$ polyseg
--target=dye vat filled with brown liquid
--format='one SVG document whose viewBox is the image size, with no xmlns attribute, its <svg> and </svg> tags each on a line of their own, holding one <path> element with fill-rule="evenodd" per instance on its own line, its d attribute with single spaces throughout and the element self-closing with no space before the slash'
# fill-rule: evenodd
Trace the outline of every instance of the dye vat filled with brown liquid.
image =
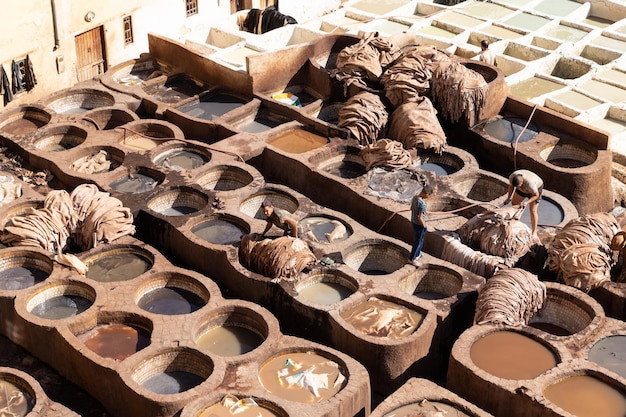
<svg viewBox="0 0 626 417">
<path fill-rule="evenodd" d="M 521 380 L 534 378 L 557 365 L 555 354 L 540 343 L 520 333 L 509 331 L 497 331 L 481 338 L 472 345 L 470 352 L 470 357 L 476 366 L 497 377 L 513 380 Z"/>
<path fill-rule="evenodd" d="M 258 404 L 258 402 L 253 398 L 237 398 L 236 396 L 228 394 L 220 402 L 205 409 L 199 412 L 195 417 L 228 417 L 232 416 L 243 417 L 279 417 L 279 415 L 268 409 Z"/>
<path fill-rule="evenodd" d="M 351 308 L 347 309 L 341 313 L 341 317 L 362 333 L 370 336 L 381 337 L 386 337 L 397 339 L 408 336 L 415 332 L 423 320 L 424 314 L 393 302 L 380 299 L 372 296 L 370 299 Z"/>
<path fill-rule="evenodd" d="M 328 139 L 302 129 L 292 129 L 280 134 L 268 141 L 269 144 L 285 152 L 298 154 L 310 151 L 318 148 L 328 143 Z"/>
<path fill-rule="evenodd" d="M 450 405 L 440 402 L 424 400 L 419 402 L 402 406 L 384 415 L 383 417 L 403 417 L 426 416 L 445 416 L 464 417 L 468 417 L 468 415 L 460 411 L 456 408 Z"/>
<path fill-rule="evenodd" d="M 579 375 L 566 378 L 544 389 L 543 396 L 564 410 L 578 417 L 624 417 L 626 414 L 626 398 L 623 393 L 598 379 L 587 375 Z"/>
<path fill-rule="evenodd" d="M 263 343 L 263 338 L 255 332 L 249 329 L 239 326 L 231 325 L 229 326 L 219 326 L 212 329 L 200 336 L 197 341 L 198 345 L 209 350 L 214 353 L 220 356 L 235 356 L 247 353 L 255 349 Z"/>
<path fill-rule="evenodd" d="M 354 292 L 343 285 L 331 282 L 318 282 L 298 290 L 298 299 L 305 302 L 323 305 L 331 305 L 337 303 L 350 296 Z"/>
<path fill-rule="evenodd" d="M 259 379 L 266 390 L 279 397 L 288 400 L 303 403 L 313 403 L 322 401 L 332 397 L 343 387 L 346 381 L 345 372 L 337 363 L 321 355 L 311 352 L 292 352 L 279 355 L 269 360 L 262 365 L 259 372 Z"/>
<path fill-rule="evenodd" d="M 79 339 L 91 350 L 102 357 L 114 359 L 120 361 L 139 351 L 149 345 L 150 341 L 148 333 L 144 330 L 118 323 L 114 323 L 97 326 L 91 330 L 79 336 Z"/>
<path fill-rule="evenodd" d="M 15 384 L 1 378 L 0 376 L 0 415 L 8 417 L 24 417 L 31 411 L 34 405 L 34 400 L 28 392 Z"/>
</svg>

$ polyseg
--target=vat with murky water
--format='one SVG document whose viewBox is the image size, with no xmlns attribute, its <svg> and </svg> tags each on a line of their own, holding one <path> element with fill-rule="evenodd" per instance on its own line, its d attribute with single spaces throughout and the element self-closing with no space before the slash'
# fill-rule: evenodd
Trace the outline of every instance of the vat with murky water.
<svg viewBox="0 0 626 417">
<path fill-rule="evenodd" d="M 121 361 L 150 345 L 150 336 L 149 332 L 141 328 L 121 323 L 106 323 L 98 325 L 86 332 L 76 337 L 87 347 L 95 353 L 104 358 L 108 358 Z"/>
<path fill-rule="evenodd" d="M 250 232 L 236 221 L 226 217 L 221 218 L 216 218 L 203 222 L 199 223 L 192 227 L 191 231 L 200 238 L 210 243 L 221 245 L 233 245 L 238 243 L 241 241 L 241 237 Z"/>
<path fill-rule="evenodd" d="M 6 417 L 24 417 L 30 413 L 34 406 L 35 402 L 33 397 L 29 391 L 15 382 L 12 377 L 10 381 L 7 376 L 0 375 L 0 409 Z"/>
<path fill-rule="evenodd" d="M 239 97 L 220 91 L 215 91 L 201 96 L 197 102 L 186 104 L 177 109 L 181 112 L 191 117 L 207 120 L 213 120 L 224 115 L 229 112 L 243 106 L 247 101 Z"/>
<path fill-rule="evenodd" d="M 492 375 L 500 378 L 512 380 L 522 380 L 535 378 L 556 366 L 557 359 L 554 353 L 547 347 L 529 336 L 513 331 L 495 331 L 477 340 L 472 344 L 470 354 L 471 359 L 475 365 Z"/>
<path fill-rule="evenodd" d="M 580 417 L 623 417 L 626 413 L 626 395 L 621 391 L 607 383 L 591 375 L 573 375 L 565 378 L 557 382 L 546 387 L 543 392 L 544 397 L 562 409 L 571 414 Z"/>
<path fill-rule="evenodd" d="M 130 280 L 139 276 L 149 270 L 153 265 L 153 261 L 149 255 L 136 250 L 120 248 L 122 249 L 107 251 L 95 256 L 85 259 L 84 262 L 88 267 L 87 278 L 100 282 L 110 282 Z"/>
<path fill-rule="evenodd" d="M 601 339 L 591 346 L 588 353 L 588 360 L 594 362 L 610 371 L 615 373 L 626 379 L 626 335 L 611 335 Z"/>
</svg>

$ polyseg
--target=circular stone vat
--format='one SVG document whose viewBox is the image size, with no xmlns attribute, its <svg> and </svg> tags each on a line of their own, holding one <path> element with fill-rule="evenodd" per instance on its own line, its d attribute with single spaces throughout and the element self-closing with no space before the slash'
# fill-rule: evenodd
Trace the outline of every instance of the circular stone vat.
<svg viewBox="0 0 626 417">
<path fill-rule="evenodd" d="M 214 354 L 225 357 L 237 356 L 245 354 L 257 348 L 267 339 L 269 331 L 269 327 L 262 316 L 251 309 L 239 306 L 234 306 L 222 311 L 212 313 L 209 321 L 202 325 L 196 333 L 195 339 L 198 346 L 209 351 Z"/>
<path fill-rule="evenodd" d="M 92 148 L 80 153 L 83 155 L 70 164 L 70 169 L 83 174 L 96 174 L 109 172 L 119 167 L 123 164 L 124 157 L 124 153 L 114 147 L 106 147 L 102 148 Z"/>
<path fill-rule="evenodd" d="M 388 413 L 384 414 L 383 417 L 409 417 L 427 415 L 437 416 L 441 415 L 459 417 L 471 417 L 454 406 L 440 401 L 435 401 L 423 400 L 418 403 L 407 404 L 397 408 Z"/>
<path fill-rule="evenodd" d="M 139 117 L 133 112 L 127 109 L 112 107 L 107 107 L 105 108 L 99 108 L 86 112 L 83 116 L 83 120 L 92 123 L 98 130 L 110 130 L 139 119 Z"/>
<path fill-rule="evenodd" d="M 420 268 L 408 278 L 401 282 L 401 285 L 406 292 L 423 299 L 436 300 L 455 296 L 461 291 L 463 284 L 463 278 L 461 274 L 454 270 L 440 265 L 430 264 L 425 268 Z"/>
<path fill-rule="evenodd" d="M 408 251 L 391 243 L 380 240 L 371 240 L 369 241 L 363 241 L 358 244 L 353 246 L 346 251 L 343 257 L 344 263 L 353 269 L 358 271 L 367 275 L 381 275 L 393 273 L 406 265 L 409 254 Z"/>
<path fill-rule="evenodd" d="M 147 202 L 147 207 L 154 211 L 167 216 L 180 216 L 195 213 L 205 208 L 208 204 L 208 197 L 204 194 L 192 188 L 186 187 L 175 187 L 158 194 Z"/>
<path fill-rule="evenodd" d="M 405 338 L 413 334 L 420 326 L 427 312 L 400 300 L 383 299 L 378 297 L 370 297 L 368 300 L 360 302 L 352 306 L 341 311 L 340 316 L 357 331 L 368 336 L 393 340 Z M 381 320 L 382 317 L 392 318 L 394 319 Z M 371 314 L 375 310 L 378 314 Z"/>
<path fill-rule="evenodd" d="M 299 154 L 311 151 L 329 143 L 329 139 L 303 129 L 291 129 L 280 133 L 268 140 L 267 143 L 285 152 L 295 154 Z"/>
<path fill-rule="evenodd" d="M 568 413 L 580 417 L 622 417 L 626 415 L 626 396 L 622 389 L 619 389 L 612 384 L 590 375 L 574 375 L 562 379 L 555 383 L 546 387 L 543 392 L 544 397 Z"/>
<path fill-rule="evenodd" d="M 150 339 L 152 331 L 152 324 L 149 320 L 135 315 L 131 317 L 118 317 L 116 321 L 104 322 L 99 321 L 97 325 L 81 334 L 77 335 L 78 340 L 82 342 L 85 346 L 98 355 L 102 357 L 121 361 L 140 351 L 150 345 Z"/>
<path fill-rule="evenodd" d="M 57 113 L 62 114 L 83 114 L 88 111 L 99 107 L 112 106 L 115 102 L 114 97 L 106 91 L 94 89 L 79 89 L 66 91 L 52 96 L 46 105 Z"/>
<path fill-rule="evenodd" d="M 531 327 L 539 329 L 547 333 L 557 336 L 568 336 L 582 331 L 591 324 L 596 314 L 592 306 L 587 303 L 583 298 L 574 294 L 567 292 L 559 287 L 550 285 L 546 291 L 546 297 L 543 307 L 530 317 L 529 324 Z"/>
<path fill-rule="evenodd" d="M 50 258 L 42 254 L 25 250 L 5 250 L 0 252 L 0 290 L 6 290 L 13 291 L 28 288 L 43 281 L 50 276 L 53 270 L 53 264 Z"/>
<path fill-rule="evenodd" d="M 321 170 L 338 177 L 348 179 L 356 178 L 367 173 L 365 161 L 359 156 L 360 149 L 353 147 L 349 147 L 341 146 L 336 149 L 332 149 L 326 150 L 309 160 Z"/>
<path fill-rule="evenodd" d="M 35 406 L 35 393 L 32 387 L 25 381 L 16 375 L 6 372 L 0 372 L 0 408 L 3 412 L 3 415 L 9 417 L 26 417 Z"/>
<path fill-rule="evenodd" d="M 242 168 L 235 166 L 222 165 L 213 167 L 205 173 L 201 175 L 197 178 L 196 183 L 204 189 L 219 191 L 230 191 L 242 188 L 250 184 L 254 178 L 249 172 Z"/>
<path fill-rule="evenodd" d="M 97 254 L 90 256 L 82 260 L 88 267 L 87 278 L 100 282 L 110 282 L 130 280 L 139 276 L 150 269 L 154 263 L 154 258 L 151 253 L 138 247 L 128 246 L 123 246 L 112 249 L 108 249 Z"/>
<path fill-rule="evenodd" d="M 514 331 L 496 331 L 481 338 L 474 342 L 470 350 L 470 357 L 475 365 L 493 376 L 509 380 L 520 380 L 533 379 L 556 366 L 557 358 L 551 349 L 533 338 Z"/>
<path fill-rule="evenodd" d="M 305 304 L 330 305 L 338 303 L 347 298 L 359 289 L 358 282 L 353 278 L 340 271 L 334 270 L 326 270 L 322 271 L 317 271 L 297 281 L 294 286 L 295 289 L 298 293 L 297 300 Z"/>
<path fill-rule="evenodd" d="M 340 242 L 345 240 L 352 235 L 352 230 L 350 226 L 333 217 L 320 215 L 312 215 L 301 219 L 298 223 L 298 236 L 304 239 L 312 242 L 328 244 L 336 242 Z"/>
<path fill-rule="evenodd" d="M 190 170 L 198 168 L 207 163 L 211 160 L 211 153 L 207 151 L 188 146 L 178 146 L 161 153 L 154 159 L 154 163 L 165 168 L 177 171 Z"/>
<path fill-rule="evenodd" d="M 227 417 L 231 416 L 246 417 L 287 417 L 286 413 L 275 405 L 263 399 L 247 396 L 236 396 L 228 393 L 221 401 L 212 405 L 198 409 L 193 415 L 196 417 Z"/>
<path fill-rule="evenodd" d="M 117 129 L 123 130 L 123 136 L 119 143 L 121 145 L 132 150 L 141 151 L 147 151 L 152 149 L 168 140 L 175 139 L 182 139 L 184 135 L 175 126 L 168 123 L 156 120 L 138 120 L 121 126 Z"/>
<path fill-rule="evenodd" d="M 572 143 L 562 143 L 543 149 L 540 153 L 540 157 L 553 165 L 563 168 L 579 168 L 593 164 L 597 158 L 597 150 Z"/>
<path fill-rule="evenodd" d="M 587 359 L 619 375 L 624 378 L 626 378 L 626 335 L 613 335 L 601 339 L 590 348 Z"/>
<path fill-rule="evenodd" d="M 478 174 L 459 179 L 454 182 L 453 186 L 458 193 L 473 200 L 484 202 L 489 202 L 507 194 L 508 188 L 508 183 L 500 179 L 490 176 L 482 174 Z"/>
<path fill-rule="evenodd" d="M 39 292 L 30 298 L 26 305 L 26 309 L 32 314 L 41 318 L 52 320 L 58 320 L 73 317 L 87 310 L 94 302 L 96 298 L 96 293 L 93 288 L 81 282 L 73 281 L 72 282 L 60 283 L 55 284 Z"/>
<path fill-rule="evenodd" d="M 210 297 L 210 293 L 202 284 L 192 277 L 175 272 L 167 272 L 158 277 L 150 280 L 140 288 L 136 297 L 136 304 L 142 309 L 151 313 L 165 315 L 173 315 L 188 314 L 196 311 L 206 305 Z"/>
<path fill-rule="evenodd" d="M 521 118 L 509 117 L 504 118 L 498 118 L 485 124 L 484 131 L 492 137 L 503 142 L 512 143 L 516 142 L 521 143 L 529 141 L 535 137 L 539 132 L 538 126 L 531 122 L 524 130 L 524 126 L 526 126 L 527 120 Z"/>
<path fill-rule="evenodd" d="M 240 206 L 240 211 L 248 216 L 263 220 L 267 219 L 261 208 L 262 201 L 267 200 L 271 201 L 274 206 L 286 210 L 291 213 L 293 213 L 299 208 L 298 200 L 294 197 L 284 192 L 277 190 L 265 190 L 255 194 L 243 201 L 243 202 Z"/>
<path fill-rule="evenodd" d="M 132 372 L 132 379 L 145 389 L 161 395 L 179 394 L 195 387 L 203 382 L 213 373 L 214 365 L 210 358 L 198 352 L 188 348 L 172 348 L 161 352 L 154 356 L 143 360 Z"/>
<path fill-rule="evenodd" d="M 559 225 L 565 218 L 565 213 L 563 208 L 556 202 L 548 197 L 542 196 L 542 198 L 539 202 L 538 209 L 538 227 L 542 228 Z M 520 219 L 520 221 L 529 226 L 531 225 L 530 218 L 530 210 L 524 210 Z"/>
<path fill-rule="evenodd" d="M 58 152 L 73 148 L 80 145 L 86 140 L 88 133 L 87 131 L 77 126 L 67 125 L 60 126 L 54 126 L 47 129 L 40 139 L 36 140 L 34 146 L 41 151 L 50 152 Z"/>
<path fill-rule="evenodd" d="M 190 230 L 198 237 L 210 243 L 221 245 L 234 245 L 240 242 L 242 236 L 250 233 L 250 227 L 240 219 L 230 215 L 225 214 L 208 218 L 194 225 Z"/>
<path fill-rule="evenodd" d="M 347 382 L 348 375 L 344 364 L 321 351 L 301 351 L 295 350 L 290 352 L 281 352 L 262 363 L 259 368 L 259 377 L 261 384 L 266 390 L 282 399 L 302 403 L 317 403 L 331 398 L 343 388 Z M 313 394 L 310 389 L 296 384 L 299 377 L 295 375 L 303 373 L 309 375 L 313 381 L 322 378 L 328 378 L 327 388 L 321 386 L 317 391 L 317 395 Z"/>
<path fill-rule="evenodd" d="M 11 135 L 19 136 L 31 133 L 48 124 L 51 118 L 50 114 L 44 110 L 37 107 L 29 106 L 21 106 L 15 109 L 5 112 L 3 116 L 0 119 L 0 132 Z"/>
<path fill-rule="evenodd" d="M 139 167 L 135 172 L 129 173 L 117 179 L 108 185 L 113 191 L 126 194 L 134 194 L 147 192 L 152 190 L 164 180 L 165 176 L 163 173 L 142 167 Z"/>
<path fill-rule="evenodd" d="M 464 163 L 462 159 L 456 155 L 445 151 L 441 155 L 431 151 L 428 151 L 419 153 L 419 163 L 418 168 L 424 171 L 432 172 L 438 176 L 446 176 L 454 173 L 460 170 L 464 167 Z"/>
</svg>

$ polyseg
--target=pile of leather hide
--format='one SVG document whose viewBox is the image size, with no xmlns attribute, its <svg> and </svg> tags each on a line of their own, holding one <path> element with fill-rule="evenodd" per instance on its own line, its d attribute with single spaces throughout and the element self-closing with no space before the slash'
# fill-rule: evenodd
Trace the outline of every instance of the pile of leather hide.
<svg viewBox="0 0 626 417">
<path fill-rule="evenodd" d="M 548 248 L 548 257 L 545 265 L 552 271 L 557 273 L 558 279 L 566 284 L 587 292 L 594 288 L 611 279 L 610 273 L 613 262 L 611 242 L 616 233 L 621 230 L 615 217 L 609 213 L 596 213 L 579 217 L 568 222 L 554 237 Z"/>
<path fill-rule="evenodd" d="M 248 234 L 243 236 L 241 242 L 239 249 L 239 254 L 240 262 L 249 269 L 255 272 L 273 279 L 294 279 L 298 274 L 317 260 L 315 256 L 303 240 L 286 236 L 273 239 L 266 238 L 259 241 L 259 234 Z"/>
<path fill-rule="evenodd" d="M 514 266 L 520 258 L 530 250 L 534 243 L 530 228 L 519 220 L 523 211 L 515 207 L 506 207 L 478 214 L 461 226 L 458 231 L 461 241 L 466 245 L 490 255 L 501 257 L 504 264 L 510 267 Z"/>
<path fill-rule="evenodd" d="M 24 214 L 10 218 L 0 236 L 0 240 L 5 244 L 11 246 L 35 246 L 54 253 L 59 253 L 66 249 L 70 240 L 82 250 L 87 250 L 93 248 L 100 242 L 107 243 L 126 235 L 134 234 L 133 215 L 129 208 L 123 207 L 122 202 L 108 193 L 102 192 L 93 184 L 85 184 L 77 187 L 70 194 L 63 190 L 51 191 L 44 200 L 44 207 L 40 209 L 31 208 Z"/>
<path fill-rule="evenodd" d="M 527 326 L 533 314 L 541 308 L 546 298 L 546 287 L 536 276 L 525 270 L 516 268 L 509 268 L 498 272 L 481 286 L 476 304 L 476 310 L 474 320 L 474 324 L 501 324 L 511 326 Z"/>
</svg>

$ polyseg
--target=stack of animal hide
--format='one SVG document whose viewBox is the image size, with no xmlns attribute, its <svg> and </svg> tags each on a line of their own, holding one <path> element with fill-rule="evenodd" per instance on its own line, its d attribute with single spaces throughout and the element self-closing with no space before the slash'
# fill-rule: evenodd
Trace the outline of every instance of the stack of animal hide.
<svg viewBox="0 0 626 417">
<path fill-rule="evenodd" d="M 287 280 L 295 278 L 299 273 L 317 260 L 315 256 L 311 251 L 303 240 L 286 236 L 274 239 L 267 239 L 259 240 L 259 234 L 247 234 L 242 237 L 241 243 L 239 249 L 239 257 L 241 263 L 252 271 L 276 280 L 287 279 Z"/>
<path fill-rule="evenodd" d="M 96 246 L 100 242 L 110 242 L 122 236 L 133 234 L 135 230 L 132 213 L 129 208 L 123 207 L 121 201 L 104 192 L 100 192 L 94 184 L 84 184 L 75 188 L 71 195 L 63 190 L 51 192 L 45 197 L 43 209 L 31 209 L 22 215 L 12 217 L 3 230 L 0 240 L 4 243 L 11 246 L 35 246 L 54 253 L 59 253 L 66 249 L 70 237 L 83 251 Z"/>
<path fill-rule="evenodd" d="M 389 116 L 388 112 L 380 97 L 376 94 L 364 91 L 356 94 L 347 100 L 344 106 L 342 106 L 338 113 L 338 126 L 348 129 L 361 145 L 373 144 L 383 135 Z"/>
<path fill-rule="evenodd" d="M 430 81 L 432 74 L 429 68 L 429 60 L 421 54 L 423 47 L 415 47 L 411 48 L 403 53 L 384 73 L 381 78 L 381 82 L 385 89 L 386 96 L 395 107 L 399 106 L 403 103 L 421 101 L 430 88 Z"/>
<path fill-rule="evenodd" d="M 383 38 L 379 37 L 377 33 L 373 32 L 366 37 L 360 40 L 358 43 L 343 49 L 338 53 L 336 61 L 336 69 L 332 70 L 330 76 L 344 83 L 344 93 L 347 93 L 347 88 L 353 84 L 362 88 L 369 88 L 369 84 L 378 82 L 384 71 L 390 64 L 402 54 L 402 51 Z"/>
<path fill-rule="evenodd" d="M 548 257 L 545 265 L 552 271 L 557 273 L 559 279 L 566 284 L 587 292 L 599 286 L 606 281 L 610 281 L 610 275 L 612 263 L 612 251 L 610 246 L 612 239 L 620 229 L 618 222 L 612 214 L 606 213 L 596 213 L 579 217 L 568 222 L 554 237 L 548 248 Z"/>
<path fill-rule="evenodd" d="M 437 61 L 433 61 L 436 65 L 432 73 L 431 88 L 431 94 L 443 117 L 449 121 L 455 123 L 462 119 L 469 128 L 479 122 L 482 109 L 486 103 L 488 91 L 488 84 L 482 75 L 477 72 L 450 58 L 445 58 Z"/>
<path fill-rule="evenodd" d="M 423 149 L 431 149 L 440 155 L 447 142 L 445 134 L 437 117 L 437 111 L 428 98 L 424 97 L 421 101 L 417 102 L 413 101 L 405 103 L 396 108 L 392 114 L 391 119 L 391 124 L 387 136 L 392 139 L 401 142 L 406 149 L 414 148 Z"/>
<path fill-rule="evenodd" d="M 522 269 L 510 268 L 498 272 L 481 286 L 476 304 L 476 310 L 474 320 L 474 324 L 501 324 L 511 326 L 523 326 L 528 325 L 530 319 L 544 304 L 546 297 L 546 287 L 536 276 Z"/>
<path fill-rule="evenodd" d="M 461 240 L 464 244 L 490 255 L 501 257 L 505 265 L 511 267 L 515 265 L 519 259 L 527 253 L 535 242 L 532 236 L 530 228 L 519 220 L 523 211 L 515 207 L 507 207 L 489 211 L 476 215 L 459 228 L 458 232 Z"/>
<path fill-rule="evenodd" d="M 401 169 L 410 167 L 412 164 L 412 158 L 409 152 L 405 150 L 401 143 L 399 142 L 388 139 L 381 139 L 374 144 L 364 147 L 359 153 L 359 155 L 366 164 L 366 171 L 373 167 L 384 167 L 394 169 Z"/>
<path fill-rule="evenodd" d="M 488 278 L 494 275 L 497 271 L 506 266 L 503 258 L 496 256 L 486 254 L 475 250 L 464 244 L 457 238 L 447 235 L 443 235 L 444 243 L 441 259 L 460 266 L 469 271 L 484 277 Z"/>
</svg>

